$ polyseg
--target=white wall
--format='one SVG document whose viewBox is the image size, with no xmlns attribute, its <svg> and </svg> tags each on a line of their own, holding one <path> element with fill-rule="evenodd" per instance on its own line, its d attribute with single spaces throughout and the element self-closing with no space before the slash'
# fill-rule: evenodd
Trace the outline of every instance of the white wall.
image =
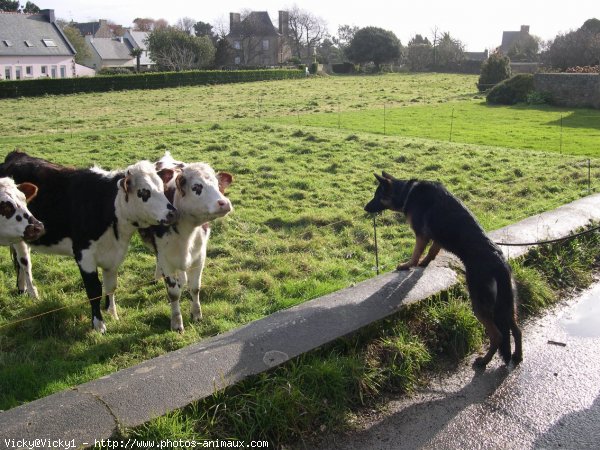
<svg viewBox="0 0 600 450">
<path fill-rule="evenodd" d="M 69 56 L 26 56 L 20 57 L 4 56 L 0 56 L 0 79 L 5 80 L 7 69 L 10 73 L 10 79 L 15 80 L 17 76 L 18 69 L 20 68 L 20 79 L 32 79 L 44 77 L 52 77 L 54 73 L 56 78 L 71 78 L 77 75 L 73 58 Z M 45 74 L 43 71 L 45 67 Z"/>
</svg>

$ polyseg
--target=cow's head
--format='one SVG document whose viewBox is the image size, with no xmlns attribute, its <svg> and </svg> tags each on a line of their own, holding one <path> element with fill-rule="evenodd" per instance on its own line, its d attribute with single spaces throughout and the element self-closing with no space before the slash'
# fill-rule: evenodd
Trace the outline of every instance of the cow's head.
<svg viewBox="0 0 600 450">
<path fill-rule="evenodd" d="M 224 216 L 233 210 L 231 202 L 224 194 L 225 190 L 233 181 L 233 177 L 227 173 L 217 173 L 206 163 L 191 163 L 182 168 L 175 181 L 177 191 L 174 197 L 174 203 L 182 215 L 192 218 L 195 223 L 200 224 L 207 222 L 216 218 Z"/>
<path fill-rule="evenodd" d="M 30 183 L 24 183 L 16 185 L 12 179 L 8 178 L 0 178 L 0 244 L 7 245 L 18 242 L 21 240 L 30 241 L 36 240 L 44 234 L 44 225 L 36 219 L 28 209 L 26 203 L 37 195 L 38 188 L 34 185 Z"/>
<path fill-rule="evenodd" d="M 173 224 L 177 218 L 177 211 L 164 194 L 164 184 L 168 183 L 174 174 L 172 169 L 163 169 L 157 173 L 153 164 L 147 161 L 142 161 L 128 167 L 125 172 L 125 177 L 118 181 L 121 210 L 120 214 L 134 226 L 142 228 L 158 224 L 167 225 Z"/>
</svg>

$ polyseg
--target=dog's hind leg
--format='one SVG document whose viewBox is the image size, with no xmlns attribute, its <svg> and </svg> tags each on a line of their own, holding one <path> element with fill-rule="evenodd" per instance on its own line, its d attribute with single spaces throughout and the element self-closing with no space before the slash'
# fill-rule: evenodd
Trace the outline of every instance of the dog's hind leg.
<svg viewBox="0 0 600 450">
<path fill-rule="evenodd" d="M 515 365 L 520 363 L 523 359 L 522 350 L 522 333 L 516 321 L 516 318 L 513 317 L 513 320 L 510 327 L 512 332 L 515 344 L 515 350 L 512 356 L 512 360 Z"/>
<path fill-rule="evenodd" d="M 419 260 L 425 249 L 429 241 L 429 239 L 416 234 L 416 241 L 411 258 L 408 262 L 401 264 L 397 266 L 397 270 L 405 270 L 409 269 L 418 265 Z"/>
<path fill-rule="evenodd" d="M 425 267 L 432 261 L 433 261 L 441 249 L 441 247 L 437 242 L 433 241 L 432 242 L 428 252 L 426 256 L 419 264 L 420 267 Z"/>
<path fill-rule="evenodd" d="M 476 316 L 484 326 L 487 334 L 490 340 L 490 346 L 486 354 L 482 357 L 478 357 L 475 361 L 475 365 L 481 367 L 485 367 L 491 360 L 494 355 L 497 351 L 501 343 L 502 339 L 502 335 L 492 319 L 488 317 L 481 317 L 476 314 Z"/>
</svg>

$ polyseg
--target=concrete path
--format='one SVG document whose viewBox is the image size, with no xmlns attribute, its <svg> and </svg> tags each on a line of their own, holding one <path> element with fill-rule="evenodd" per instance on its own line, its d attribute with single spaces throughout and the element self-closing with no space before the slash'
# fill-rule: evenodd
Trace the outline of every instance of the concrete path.
<svg viewBox="0 0 600 450">
<path fill-rule="evenodd" d="M 457 262 L 448 255 L 441 254 L 429 268 L 400 273 L 388 273 L 348 288 L 258 320 L 240 328 L 99 379 L 4 412 L 0 413 L 0 449 L 7 446 L 5 439 L 33 439 L 45 436 L 55 439 L 74 439 L 77 445 L 93 444 L 94 439 L 109 438 L 118 427 L 132 427 L 212 394 L 217 389 L 221 389 L 254 374 L 265 371 L 298 355 L 307 352 L 397 312 L 403 305 L 426 298 L 449 287 L 456 282 L 455 272 L 449 267 Z M 583 199 L 492 233 L 494 240 L 516 241 L 545 239 L 563 236 L 593 220 L 600 220 L 600 194 Z M 506 252 L 512 257 L 524 253 L 527 249 L 510 247 Z"/>
<path fill-rule="evenodd" d="M 353 450 L 452 449 L 468 448 L 485 449 L 600 449 L 600 313 L 600 283 L 576 299 L 524 327 L 524 362 L 515 369 L 507 369 L 496 356 L 485 372 L 474 372 L 470 365 L 471 361 L 457 372 L 436 380 L 410 398 L 390 401 L 380 417 L 368 419 L 361 424 L 358 431 L 326 438 L 316 448 Z"/>
</svg>

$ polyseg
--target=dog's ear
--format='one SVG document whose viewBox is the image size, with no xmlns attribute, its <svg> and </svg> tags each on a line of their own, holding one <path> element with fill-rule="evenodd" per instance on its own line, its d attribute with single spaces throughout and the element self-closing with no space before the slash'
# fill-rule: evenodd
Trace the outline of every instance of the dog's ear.
<svg viewBox="0 0 600 450">
<path fill-rule="evenodd" d="M 387 179 L 390 180 L 395 180 L 397 179 L 388 173 L 384 171 L 382 171 L 382 176 Z"/>
<path fill-rule="evenodd" d="M 384 190 L 384 192 L 388 192 L 391 188 L 391 186 L 392 184 L 390 179 L 384 178 L 378 175 L 379 174 L 374 174 L 375 177 L 383 188 Z"/>
</svg>

